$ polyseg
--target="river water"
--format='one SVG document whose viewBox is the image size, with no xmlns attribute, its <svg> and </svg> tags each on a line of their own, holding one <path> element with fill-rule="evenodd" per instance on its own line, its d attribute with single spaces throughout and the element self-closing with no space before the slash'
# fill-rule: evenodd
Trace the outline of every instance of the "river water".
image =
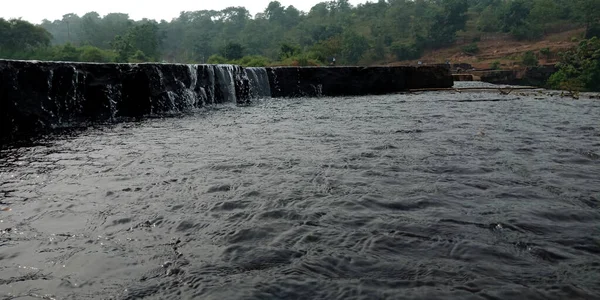
<svg viewBox="0 0 600 300">
<path fill-rule="evenodd" d="M 0 236 L 0 297 L 11 299 L 343 299 L 600 299 L 600 101 L 512 93 L 485 92 L 436 92 L 350 98 L 264 99 L 248 107 L 218 106 L 177 117 L 95 127 L 75 134 L 45 139 L 33 146 L 5 149 L 0 155 Z"/>
</svg>

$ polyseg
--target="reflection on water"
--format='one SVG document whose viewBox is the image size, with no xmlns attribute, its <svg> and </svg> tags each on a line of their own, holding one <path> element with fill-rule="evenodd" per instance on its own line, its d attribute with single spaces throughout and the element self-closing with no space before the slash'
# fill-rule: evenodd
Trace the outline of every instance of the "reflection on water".
<svg viewBox="0 0 600 300">
<path fill-rule="evenodd" d="M 590 299 L 600 297 L 600 123 L 600 102 L 588 100 L 572 101 L 556 98 L 537 99 L 494 92 L 460 93 L 442 92 L 374 97 L 266 100 L 247 108 L 222 106 L 178 118 L 156 119 L 87 130 L 73 136 L 59 137 L 41 145 L 4 150 L 0 159 L 0 207 L 13 209 L 0 212 L 0 296 L 9 298 L 86 299 L 95 298 L 146 299 L 410 299 L 458 298 L 473 299 Z"/>
</svg>

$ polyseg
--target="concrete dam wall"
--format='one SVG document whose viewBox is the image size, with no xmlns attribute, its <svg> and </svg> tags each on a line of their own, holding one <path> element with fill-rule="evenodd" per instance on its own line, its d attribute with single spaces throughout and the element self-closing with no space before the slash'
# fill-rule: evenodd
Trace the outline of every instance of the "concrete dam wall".
<svg viewBox="0 0 600 300">
<path fill-rule="evenodd" d="M 267 68 L 272 97 L 288 97 L 349 96 L 387 94 L 399 92 L 411 89 L 452 87 L 454 81 L 448 68 L 437 66 L 430 66 L 416 67 L 406 66 L 388 67 L 382 66 L 380 67 L 287 67 Z"/>
<path fill-rule="evenodd" d="M 315 67 L 245 68 L 229 65 L 138 64 L 110 64 L 20 61 L 0 60 L 0 145 L 59 129 L 99 122 L 113 122 L 123 119 L 188 111 L 208 105 L 223 103 L 249 104 L 252 99 L 265 97 L 342 96 L 392 93 L 417 88 L 434 88 L 451 87 L 453 83 L 449 69 L 437 66 L 423 67 Z"/>
</svg>

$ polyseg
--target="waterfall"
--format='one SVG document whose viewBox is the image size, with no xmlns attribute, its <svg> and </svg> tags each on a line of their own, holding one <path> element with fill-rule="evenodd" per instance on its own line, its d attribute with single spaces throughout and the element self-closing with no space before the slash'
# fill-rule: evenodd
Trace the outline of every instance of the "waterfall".
<svg viewBox="0 0 600 300">
<path fill-rule="evenodd" d="M 251 67 L 250 68 L 246 68 L 246 72 L 249 79 L 250 90 L 250 94 L 252 98 L 271 98 L 271 93 L 268 76 L 267 72 L 265 68 Z"/>
<path fill-rule="evenodd" d="M 218 85 L 223 101 L 224 102 L 237 103 L 237 99 L 235 90 L 234 67 L 233 65 L 216 65 L 215 68 L 216 77 Z"/>
<path fill-rule="evenodd" d="M 75 105 L 76 105 L 77 101 L 77 90 L 79 82 L 78 70 L 77 69 L 75 66 L 72 66 L 73 75 L 72 76 L 72 83 L 71 83 L 73 90 L 72 98 L 72 104 Z M 66 109 L 68 110 L 68 105 Z"/>
<path fill-rule="evenodd" d="M 47 78 L 47 97 L 46 97 L 50 104 L 52 102 L 51 94 L 53 86 L 52 80 L 53 81 L 54 74 L 54 70 L 49 70 L 49 72 Z M 44 105 L 44 101 L 41 101 L 40 104 L 42 110 L 47 113 L 51 116 L 54 117 L 54 112 L 51 110 L 46 109 Z"/>
<path fill-rule="evenodd" d="M 215 70 L 212 65 L 202 65 L 203 69 L 205 78 L 205 85 L 204 92 L 206 95 L 206 104 L 212 104 L 216 103 L 215 94 Z"/>
<path fill-rule="evenodd" d="M 106 94 L 108 99 L 109 119 L 111 121 L 115 121 L 118 112 L 117 107 L 118 99 L 122 98 L 121 97 L 121 87 L 120 85 L 116 85 L 108 84 L 106 87 Z"/>
<path fill-rule="evenodd" d="M 122 118 L 137 118 L 149 115 L 184 112 L 215 103 L 230 103 L 240 105 L 248 104 L 252 94 L 256 97 L 266 97 L 270 94 L 267 88 L 266 71 L 257 67 L 248 72 L 242 67 L 230 65 L 139 64 L 103 64 L 89 63 L 13 61 L 0 59 L 0 124 L 3 129 L 0 135 L 0 141 L 26 135 L 49 132 L 57 128 L 92 122 L 117 121 Z"/>
<path fill-rule="evenodd" d="M 168 103 L 162 103 L 164 108 L 162 109 L 166 108 L 166 110 L 171 112 L 176 111 L 177 107 L 175 103 L 175 99 L 177 95 L 173 93 L 173 91 L 166 89 L 165 88 L 168 101 Z M 156 70 L 157 73 L 159 78 L 159 86 L 163 87 L 167 86 L 163 72 L 161 71 L 159 67 L 157 67 Z M 158 109 L 157 111 L 152 110 L 152 113 L 159 113 L 161 109 L 159 109 L 155 107 L 154 109 Z"/>
<path fill-rule="evenodd" d="M 189 107 L 199 107 L 203 105 L 202 100 L 203 102 L 204 98 L 199 97 L 197 91 L 198 76 L 198 72 L 197 65 L 187 65 L 190 79 L 190 83 L 189 87 L 185 88 L 184 93 Z"/>
<path fill-rule="evenodd" d="M 57 128 L 92 122 L 114 121 L 124 118 L 138 118 L 150 115 L 187 111 L 214 103 L 250 104 L 252 98 L 271 97 L 340 96 L 394 93 L 412 88 L 445 87 L 453 86 L 452 76 L 446 67 L 375 67 L 313 68 L 284 67 L 266 68 L 245 68 L 229 65 L 137 64 L 107 64 L 64 62 L 41 62 L 4 60 L 0 59 L 0 135 L 0 141 L 23 138 L 32 135 L 49 132 Z"/>
</svg>

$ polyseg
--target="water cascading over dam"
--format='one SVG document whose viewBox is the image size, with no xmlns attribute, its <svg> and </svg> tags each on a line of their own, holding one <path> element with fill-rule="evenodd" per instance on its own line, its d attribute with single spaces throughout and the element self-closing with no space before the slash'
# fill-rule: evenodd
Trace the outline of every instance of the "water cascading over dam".
<svg viewBox="0 0 600 300">
<path fill-rule="evenodd" d="M 130 64 L 95 64 L 10 61 L 0 61 L 0 72 L 1 138 L 8 140 L 40 132 L 46 132 L 55 128 L 100 121 L 112 121 L 117 119 L 188 111 L 192 109 L 219 103 L 246 103 L 250 98 L 247 75 L 242 67 L 227 65 Z"/>
<path fill-rule="evenodd" d="M 249 80 L 250 88 L 250 98 L 267 98 L 272 96 L 270 87 L 269 82 L 269 78 L 266 69 L 261 67 L 250 67 L 245 69 Z"/>
<path fill-rule="evenodd" d="M 208 105 L 224 103 L 247 104 L 254 98 L 274 97 L 333 96 L 379 94 L 398 92 L 412 88 L 435 87 L 450 87 L 453 83 L 449 70 L 439 66 L 425 67 L 312 67 L 247 68 L 231 65 L 135 64 L 113 64 L 19 61 L 0 60 L 0 143 L 5 143 L 61 128 L 67 128 L 97 122 L 112 122 L 122 119 L 185 112 Z"/>
</svg>

